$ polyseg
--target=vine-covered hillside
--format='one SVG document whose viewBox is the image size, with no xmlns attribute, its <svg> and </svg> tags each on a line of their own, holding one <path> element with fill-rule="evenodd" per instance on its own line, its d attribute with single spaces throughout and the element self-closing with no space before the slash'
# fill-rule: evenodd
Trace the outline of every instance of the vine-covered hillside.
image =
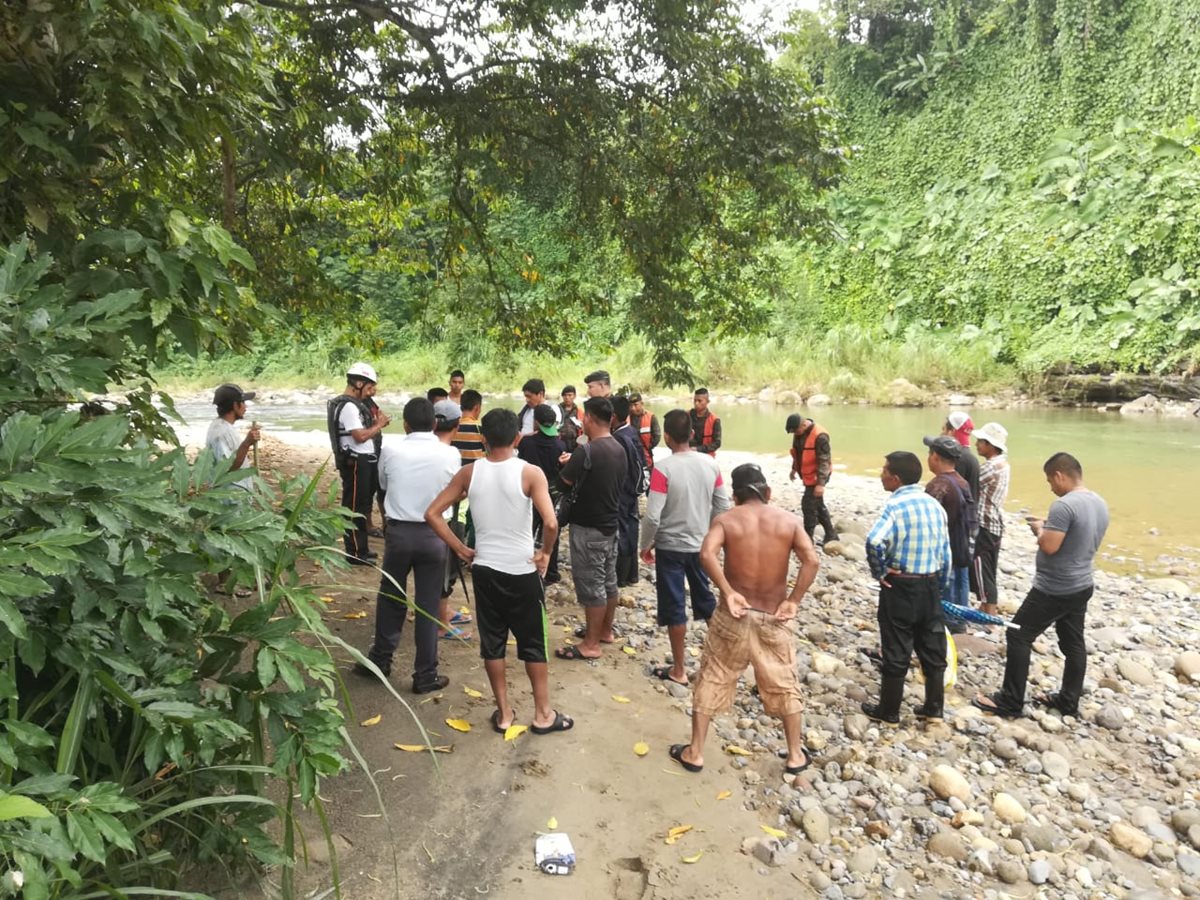
<svg viewBox="0 0 1200 900">
<path fill-rule="evenodd" d="M 857 148 L 844 183 L 832 199 L 842 238 L 801 253 L 809 316 L 824 325 L 879 325 L 896 338 L 934 331 L 990 341 L 998 362 L 1013 363 L 1029 374 L 1056 368 L 1164 371 L 1195 367 L 1200 329 L 1200 129 L 1200 5 L 1193 0 L 947 0 L 932 4 L 890 0 L 833 0 L 821 14 L 798 21 L 785 60 L 808 68 L 846 116 L 845 133 Z"/>
</svg>

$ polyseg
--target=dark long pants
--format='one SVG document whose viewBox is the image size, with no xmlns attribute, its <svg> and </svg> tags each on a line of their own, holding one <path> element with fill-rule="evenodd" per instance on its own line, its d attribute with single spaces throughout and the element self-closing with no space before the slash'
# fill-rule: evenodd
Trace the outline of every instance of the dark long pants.
<svg viewBox="0 0 1200 900">
<path fill-rule="evenodd" d="M 838 540 L 839 536 L 832 523 L 831 517 L 825 504 L 823 495 L 819 497 L 815 494 L 813 485 L 806 485 L 801 504 L 804 529 L 810 538 L 814 536 L 816 525 L 821 524 L 825 541 L 831 541 Z"/>
<path fill-rule="evenodd" d="M 1058 637 L 1059 646 L 1065 657 L 1062 684 L 1056 705 L 1060 710 L 1075 710 L 1078 705 L 1086 672 L 1087 658 L 1084 629 L 1087 606 L 1094 589 L 1090 588 L 1066 595 L 1052 595 L 1035 588 L 1030 590 L 1012 621 L 1020 626 L 1019 630 L 1007 630 L 1007 653 L 1003 686 L 995 701 L 998 707 L 1010 712 L 1020 712 L 1024 705 L 1031 651 L 1034 640 L 1054 624 Z"/>
<path fill-rule="evenodd" d="M 340 471 L 342 483 L 342 505 L 356 513 L 355 526 L 344 533 L 345 552 L 352 557 L 364 558 L 368 550 L 368 533 L 367 522 L 376 493 L 377 481 L 376 471 L 377 463 L 361 457 L 352 457 Z"/>
<path fill-rule="evenodd" d="M 971 589 L 976 595 L 981 604 L 996 604 L 998 599 L 997 580 L 998 555 L 1001 545 L 1001 537 L 993 534 L 982 526 L 977 533 L 973 563 L 971 567 Z"/>
<path fill-rule="evenodd" d="M 556 580 L 559 575 L 558 565 L 559 557 L 559 541 L 557 537 L 561 534 L 561 530 L 556 537 L 550 556 L 545 577 L 551 580 Z M 533 510 L 533 526 L 535 541 L 539 546 L 543 546 L 543 523 L 538 511 Z"/>
<path fill-rule="evenodd" d="M 638 563 L 637 557 L 638 551 L 640 521 L 637 495 L 622 494 L 618 515 L 618 581 L 622 584 L 633 584 L 639 580 Z"/>
<path fill-rule="evenodd" d="M 906 578 L 891 576 L 891 587 L 881 587 L 877 615 L 880 632 L 883 676 L 903 678 L 907 673 L 911 656 L 915 648 L 927 682 L 935 679 L 940 684 L 944 677 L 947 647 L 939 581 L 936 576 Z"/>
<path fill-rule="evenodd" d="M 413 572 L 414 590 L 411 596 L 417 608 L 415 627 L 416 650 L 413 677 L 415 684 L 429 683 L 437 676 L 438 612 L 446 561 L 447 547 L 428 524 L 388 520 L 382 569 L 387 575 L 382 579 L 377 599 L 375 639 L 368 656 L 384 671 L 390 669 L 393 655 L 397 649 L 407 617 L 408 606 L 401 599 L 395 599 L 396 587 L 387 576 L 391 576 L 407 596 L 407 581 L 409 572 Z"/>
</svg>

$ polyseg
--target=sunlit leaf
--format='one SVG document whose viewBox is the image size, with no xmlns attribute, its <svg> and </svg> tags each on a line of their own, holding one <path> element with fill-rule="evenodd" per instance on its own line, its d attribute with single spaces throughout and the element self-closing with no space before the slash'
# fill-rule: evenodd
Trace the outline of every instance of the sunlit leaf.
<svg viewBox="0 0 1200 900">
<path fill-rule="evenodd" d="M 705 853 L 702 850 L 690 856 L 686 856 L 682 858 L 682 862 L 689 864 L 693 864 L 699 861 Z"/>
<path fill-rule="evenodd" d="M 787 838 L 787 833 L 783 830 L 766 825 L 760 825 L 760 827 L 763 832 L 773 837 L 781 839 Z"/>
<path fill-rule="evenodd" d="M 377 714 L 364 720 L 359 724 L 363 727 L 371 727 L 380 723 L 382 719 L 382 714 Z"/>
<path fill-rule="evenodd" d="M 528 726 L 519 724 L 514 724 L 505 729 L 504 740 L 509 742 L 514 741 L 522 734 L 528 730 Z"/>
<path fill-rule="evenodd" d="M 462 719 L 446 719 L 445 724 L 454 729 L 461 732 L 469 732 L 472 727 L 470 723 Z"/>
<path fill-rule="evenodd" d="M 649 752 L 649 745 L 644 742 L 638 742 L 633 745 L 633 750 L 636 755 L 640 757 L 646 756 Z"/>
</svg>

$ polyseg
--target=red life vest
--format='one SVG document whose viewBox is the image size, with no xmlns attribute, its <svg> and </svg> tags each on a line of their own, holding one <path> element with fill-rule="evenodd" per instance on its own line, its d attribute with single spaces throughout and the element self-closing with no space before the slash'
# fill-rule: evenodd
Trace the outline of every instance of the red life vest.
<svg viewBox="0 0 1200 900">
<path fill-rule="evenodd" d="M 641 441 L 646 462 L 649 467 L 653 468 L 652 443 L 651 414 L 644 411 L 640 418 L 631 414 L 629 420 L 631 425 L 638 434 Z"/>
<path fill-rule="evenodd" d="M 803 484 L 807 486 L 815 486 L 818 482 L 818 463 L 816 449 L 816 441 L 819 436 L 827 434 L 825 429 L 814 423 L 805 437 L 800 453 L 799 464 L 799 470 Z"/>
</svg>

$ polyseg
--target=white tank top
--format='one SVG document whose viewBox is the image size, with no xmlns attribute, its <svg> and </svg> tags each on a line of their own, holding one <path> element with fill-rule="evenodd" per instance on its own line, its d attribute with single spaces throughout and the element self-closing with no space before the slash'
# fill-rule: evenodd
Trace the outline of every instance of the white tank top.
<svg viewBox="0 0 1200 900">
<path fill-rule="evenodd" d="M 522 474 L 526 463 L 515 456 L 503 462 L 492 462 L 486 459 L 475 460 L 468 493 L 468 499 L 476 536 L 474 564 L 512 575 L 528 574 L 537 570 L 531 561 L 534 554 L 532 527 L 532 500 L 522 491 Z"/>
</svg>

